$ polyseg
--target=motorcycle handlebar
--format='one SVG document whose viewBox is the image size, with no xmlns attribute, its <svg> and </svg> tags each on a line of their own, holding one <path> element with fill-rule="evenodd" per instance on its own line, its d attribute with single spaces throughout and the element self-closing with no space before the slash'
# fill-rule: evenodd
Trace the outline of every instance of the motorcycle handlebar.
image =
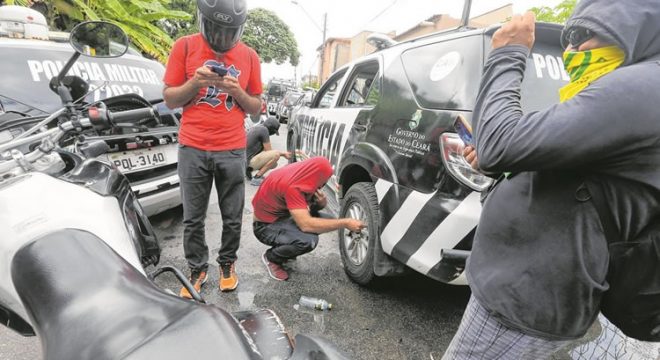
<svg viewBox="0 0 660 360">
<path fill-rule="evenodd" d="M 133 122 L 149 117 L 155 116 L 154 109 L 150 107 L 148 108 L 142 108 L 130 110 L 116 112 L 108 111 L 109 120 L 110 120 L 112 124 L 115 124 L 123 122 Z"/>
<path fill-rule="evenodd" d="M 68 121 L 55 128 L 30 136 L 4 144 L 4 146 L 0 146 L 0 152 L 7 151 L 26 144 L 33 143 L 43 139 L 50 138 L 51 143 L 57 143 L 66 132 L 76 129 L 77 126 L 88 127 L 92 126 L 92 123 L 89 118 L 82 118 L 77 120 L 75 125 L 73 121 Z M 25 164 L 30 164 L 36 161 L 47 153 L 38 146 L 36 149 L 24 155 L 18 153 L 25 162 Z M 23 166 L 15 158 L 0 162 L 0 173 L 3 173 L 12 169 L 19 165 Z"/>
<path fill-rule="evenodd" d="M 145 118 L 157 116 L 154 109 L 151 107 L 120 111 L 109 111 L 102 103 L 101 106 L 90 107 L 88 110 L 89 117 L 92 123 L 97 130 L 102 130 L 110 128 L 120 123 L 125 122 L 129 123 L 138 121 Z"/>
<path fill-rule="evenodd" d="M 33 135 L 15 139 L 4 144 L 0 144 L 0 153 L 11 150 L 23 145 L 41 140 L 49 137 L 53 143 L 57 143 L 65 133 L 82 128 L 94 127 L 98 130 L 108 129 L 121 122 L 133 122 L 138 121 L 147 117 L 157 116 L 154 109 L 152 107 L 113 112 L 103 108 L 91 107 L 88 112 L 89 118 L 79 118 L 62 123 L 58 127 L 39 133 Z M 46 153 L 40 147 L 22 157 L 29 163 L 36 161 Z M 16 159 L 8 159 L 4 162 L 0 161 L 0 173 L 10 170 L 17 165 Z"/>
</svg>

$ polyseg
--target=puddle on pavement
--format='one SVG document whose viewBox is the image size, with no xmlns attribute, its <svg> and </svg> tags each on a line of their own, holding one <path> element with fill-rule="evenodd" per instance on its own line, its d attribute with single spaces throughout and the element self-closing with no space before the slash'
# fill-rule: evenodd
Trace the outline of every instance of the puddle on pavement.
<svg viewBox="0 0 660 360">
<path fill-rule="evenodd" d="M 256 308 L 254 304 L 255 293 L 250 291 L 239 291 L 237 294 L 239 305 L 240 310 L 252 310 Z"/>
<path fill-rule="evenodd" d="M 312 319 L 315 325 L 317 331 L 321 332 L 321 333 L 325 332 L 326 325 L 325 324 L 325 317 L 328 313 L 328 311 L 322 311 L 310 309 L 302 307 L 298 304 L 294 304 L 293 307 L 298 312 L 305 314 L 311 319 Z"/>
</svg>

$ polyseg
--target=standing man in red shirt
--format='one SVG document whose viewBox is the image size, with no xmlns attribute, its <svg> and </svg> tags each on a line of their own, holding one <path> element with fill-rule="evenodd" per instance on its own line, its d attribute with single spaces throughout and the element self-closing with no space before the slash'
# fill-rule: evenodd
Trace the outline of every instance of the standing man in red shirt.
<svg viewBox="0 0 660 360">
<path fill-rule="evenodd" d="M 318 217 L 318 212 L 328 204 L 322 189 L 332 174 L 331 163 L 325 157 L 315 157 L 305 161 L 292 164 L 273 171 L 263 182 L 252 201 L 254 212 L 253 232 L 259 241 L 272 247 L 261 256 L 270 276 L 274 279 L 283 281 L 288 279 L 288 273 L 282 266 L 282 262 L 312 251 L 318 243 L 318 234 L 345 228 L 358 233 L 366 226 L 359 220 L 350 218 L 332 219 Z"/>
<path fill-rule="evenodd" d="M 244 185 L 246 136 L 243 125 L 246 113 L 256 114 L 260 111 L 262 87 L 260 69 L 260 60 L 255 51 L 240 41 L 247 15 L 246 0 L 197 0 L 199 33 L 181 38 L 174 43 L 168 62 L 164 79 L 165 87 L 163 92 L 164 100 L 169 108 L 183 107 L 183 117 L 179 132 L 178 172 L 180 177 L 184 216 L 184 252 L 191 270 L 191 281 L 198 292 L 207 278 L 208 260 L 209 256 L 205 236 L 205 218 L 212 186 L 214 179 L 223 225 L 221 244 L 217 259 L 220 271 L 219 287 L 221 291 L 233 291 L 238 285 L 234 264 L 239 246 L 244 202 Z M 179 294 L 183 297 L 192 297 L 184 287 Z"/>
</svg>

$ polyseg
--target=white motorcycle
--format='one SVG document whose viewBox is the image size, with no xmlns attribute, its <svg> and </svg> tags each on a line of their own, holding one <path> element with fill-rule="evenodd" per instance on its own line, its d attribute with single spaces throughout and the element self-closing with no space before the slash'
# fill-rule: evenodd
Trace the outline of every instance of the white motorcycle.
<svg viewBox="0 0 660 360">
<path fill-rule="evenodd" d="M 108 144 L 97 137 L 85 142 L 85 134 L 120 127 L 137 126 L 141 120 L 158 116 L 152 107 L 140 107 L 116 112 L 102 102 L 86 106 L 72 100 L 87 91 L 86 83 L 79 77 L 66 75 L 81 54 L 94 57 L 120 56 L 126 52 L 129 40 L 119 27 L 105 22 L 85 22 L 72 29 L 70 41 L 76 52 L 50 84 L 63 100 L 63 108 L 35 124 L 31 118 L 13 119 L 0 124 L 0 131 L 12 138 L 0 143 L 0 323 L 25 336 L 40 335 L 44 359 L 178 359 L 193 355 L 201 358 L 252 359 L 345 359 L 334 347 L 323 339 L 301 335 L 296 336 L 295 345 L 277 316 L 271 310 L 230 314 L 218 307 L 206 304 L 181 272 L 174 267 L 162 267 L 148 275 L 144 268 L 158 263 L 160 251 L 156 237 L 126 178 L 110 164 L 93 158 L 108 151 Z M 184 300 L 162 290 L 153 283 L 153 278 L 164 272 L 172 272 L 193 295 L 194 301 Z M 145 104 L 145 100 L 136 97 L 134 103 Z"/>
</svg>

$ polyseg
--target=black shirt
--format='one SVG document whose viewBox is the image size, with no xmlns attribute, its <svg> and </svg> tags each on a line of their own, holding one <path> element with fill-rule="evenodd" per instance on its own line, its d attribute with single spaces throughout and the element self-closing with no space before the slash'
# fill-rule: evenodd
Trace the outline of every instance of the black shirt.
<svg viewBox="0 0 660 360">
<path fill-rule="evenodd" d="M 249 129 L 247 135 L 247 139 L 246 154 L 248 163 L 253 157 L 262 152 L 264 148 L 262 144 L 270 143 L 269 130 L 263 125 L 257 125 Z"/>
</svg>

